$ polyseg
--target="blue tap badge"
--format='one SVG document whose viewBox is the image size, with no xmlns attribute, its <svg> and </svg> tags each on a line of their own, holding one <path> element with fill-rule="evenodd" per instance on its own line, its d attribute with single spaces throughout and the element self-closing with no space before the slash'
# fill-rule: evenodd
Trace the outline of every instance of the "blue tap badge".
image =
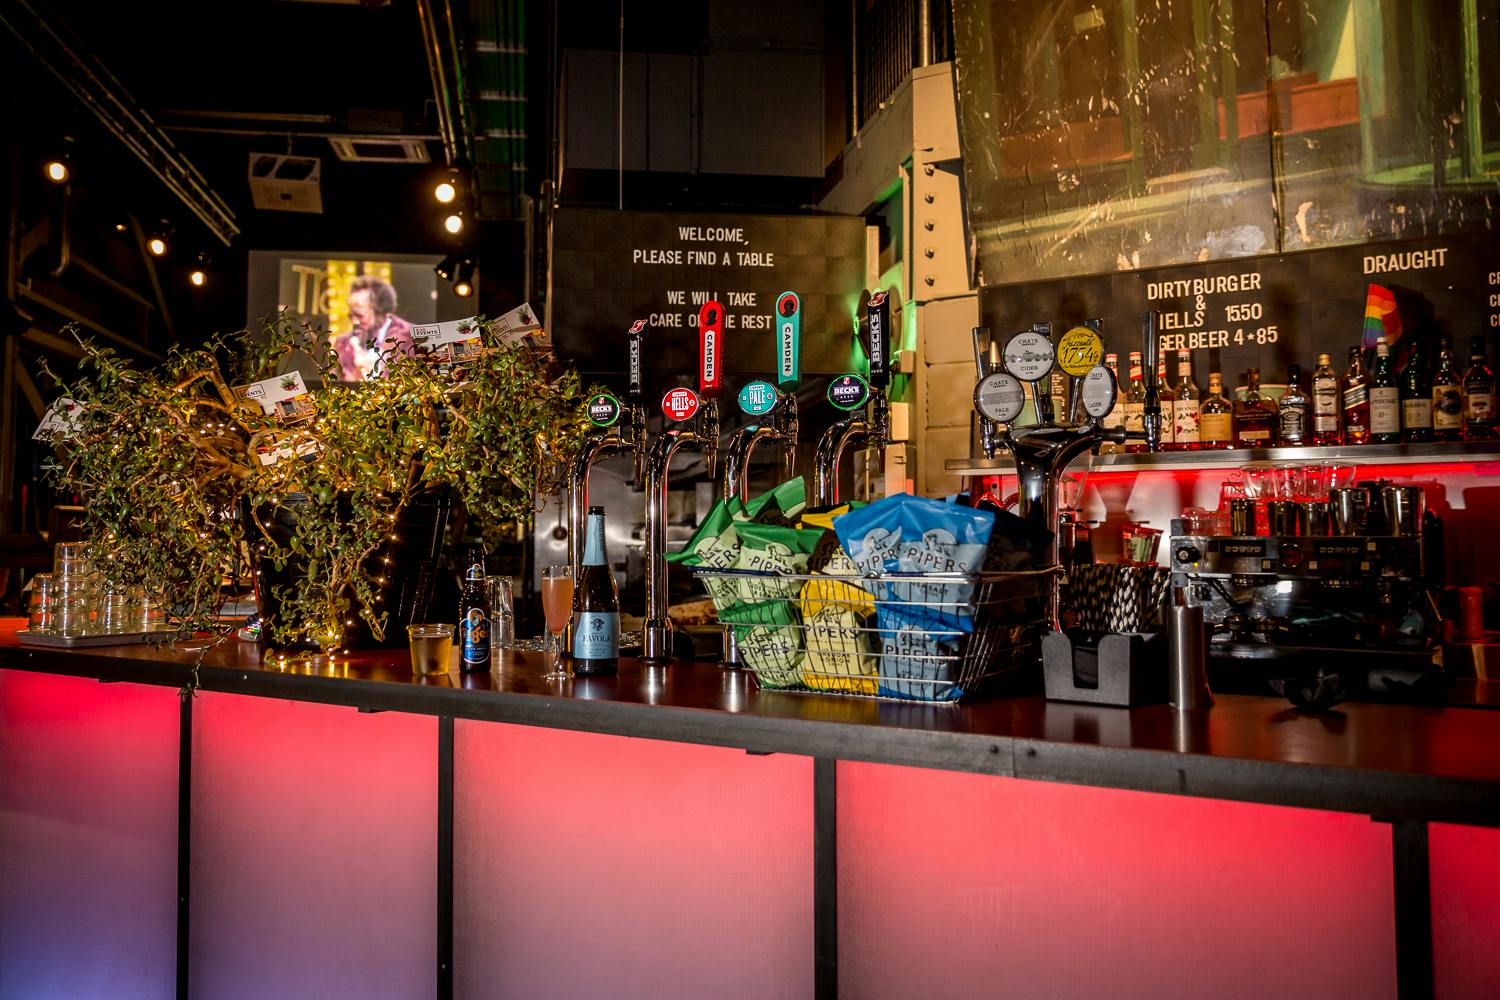
<svg viewBox="0 0 1500 1000">
<path fill-rule="evenodd" d="M 777 390 L 770 383 L 757 380 L 746 384 L 738 393 L 738 403 L 743 412 L 751 416 L 762 416 L 770 412 L 776 407 L 778 400 Z"/>
</svg>

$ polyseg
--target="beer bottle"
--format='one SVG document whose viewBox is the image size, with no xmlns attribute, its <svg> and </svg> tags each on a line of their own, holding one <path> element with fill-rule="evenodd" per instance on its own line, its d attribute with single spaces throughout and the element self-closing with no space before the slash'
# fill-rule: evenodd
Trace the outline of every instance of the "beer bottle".
<svg viewBox="0 0 1500 1000">
<path fill-rule="evenodd" d="M 620 619 L 617 586 L 606 555 L 604 509 L 598 506 L 590 506 L 587 517 L 584 553 L 573 595 L 573 625 L 571 655 L 574 675 L 592 676 L 615 674 L 618 667 Z"/>
<path fill-rule="evenodd" d="M 460 621 L 459 625 L 461 649 L 460 665 L 462 672 L 486 672 L 490 670 L 491 648 L 491 632 L 483 549 L 477 546 L 472 549 L 460 603 Z"/>
</svg>

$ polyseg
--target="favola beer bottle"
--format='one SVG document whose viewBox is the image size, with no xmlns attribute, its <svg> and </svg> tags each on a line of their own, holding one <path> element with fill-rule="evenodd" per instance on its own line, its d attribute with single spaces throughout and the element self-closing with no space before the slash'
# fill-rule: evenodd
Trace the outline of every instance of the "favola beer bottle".
<svg viewBox="0 0 1500 1000">
<path fill-rule="evenodd" d="M 584 553 L 573 595 L 572 669 L 578 677 L 616 674 L 618 666 L 620 621 L 618 593 L 614 576 L 606 555 L 604 509 L 597 505 L 588 509 Z"/>
</svg>

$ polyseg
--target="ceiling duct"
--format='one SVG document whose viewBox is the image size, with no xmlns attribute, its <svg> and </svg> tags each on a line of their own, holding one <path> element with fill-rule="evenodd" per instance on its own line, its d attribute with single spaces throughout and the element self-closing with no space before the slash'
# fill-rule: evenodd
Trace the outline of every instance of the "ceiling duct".
<svg viewBox="0 0 1500 1000">
<path fill-rule="evenodd" d="M 424 140 L 383 136 L 329 136 L 328 140 L 339 160 L 350 162 L 391 164 L 396 163 L 420 164 L 431 162 Z"/>
</svg>

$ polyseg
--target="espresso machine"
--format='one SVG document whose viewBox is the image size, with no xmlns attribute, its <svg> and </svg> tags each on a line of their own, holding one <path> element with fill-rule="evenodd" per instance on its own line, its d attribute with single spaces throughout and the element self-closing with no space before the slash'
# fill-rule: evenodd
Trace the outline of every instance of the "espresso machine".
<svg viewBox="0 0 1500 1000">
<path fill-rule="evenodd" d="M 1341 503 L 1356 496 L 1337 497 L 1334 506 L 1346 506 L 1344 518 L 1335 510 L 1331 534 L 1304 534 L 1293 524 L 1271 523 L 1276 533 L 1255 535 L 1253 523 L 1233 525 L 1242 533 L 1227 535 L 1184 534 L 1175 521 L 1171 549 L 1172 584 L 1180 603 L 1202 607 L 1210 634 L 1209 667 L 1215 689 L 1263 693 L 1268 685 L 1297 703 L 1369 697 L 1419 701 L 1441 687 L 1440 621 L 1434 597 L 1430 550 L 1441 523 L 1421 510 L 1420 487 L 1380 487 L 1389 517 L 1367 516 L 1380 505 Z M 1364 486 L 1335 492 L 1370 496 Z"/>
</svg>

